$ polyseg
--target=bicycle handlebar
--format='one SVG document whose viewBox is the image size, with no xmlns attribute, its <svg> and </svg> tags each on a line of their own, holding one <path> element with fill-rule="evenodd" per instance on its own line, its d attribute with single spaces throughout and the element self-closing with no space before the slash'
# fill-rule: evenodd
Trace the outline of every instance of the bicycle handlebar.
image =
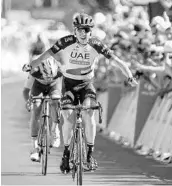
<svg viewBox="0 0 172 186">
<path fill-rule="evenodd" d="M 76 105 L 77 106 L 72 105 L 64 106 L 60 106 L 60 110 L 74 110 L 78 111 L 91 110 L 99 110 L 99 123 L 102 123 L 102 112 L 103 110 L 101 105 L 98 101 L 98 105 L 94 106 L 90 106 Z"/>
<path fill-rule="evenodd" d="M 41 99 L 41 100 L 45 99 L 58 100 L 61 98 L 59 97 L 52 96 L 46 95 L 40 95 L 42 96 L 38 95 L 40 96 L 31 96 L 31 100 Z"/>
<path fill-rule="evenodd" d="M 99 106 L 95 106 L 89 107 L 81 105 L 74 106 L 70 105 L 68 106 L 61 106 L 61 110 L 98 110 L 99 108 Z"/>
</svg>

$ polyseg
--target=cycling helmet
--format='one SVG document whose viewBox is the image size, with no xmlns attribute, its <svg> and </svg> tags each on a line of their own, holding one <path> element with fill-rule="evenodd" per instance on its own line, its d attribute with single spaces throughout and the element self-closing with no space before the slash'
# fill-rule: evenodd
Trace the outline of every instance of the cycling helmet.
<svg viewBox="0 0 172 186">
<path fill-rule="evenodd" d="M 76 13 L 73 17 L 73 26 L 78 28 L 79 27 L 86 27 L 93 28 L 94 26 L 94 22 L 92 18 L 92 17 L 85 13 Z"/>
<path fill-rule="evenodd" d="M 49 58 L 47 59 L 40 64 L 39 66 L 40 70 L 44 77 L 47 77 L 45 76 L 49 77 L 53 76 L 54 72 L 53 68 L 54 69 L 56 69 L 56 63 L 55 63 L 53 58 Z"/>
</svg>

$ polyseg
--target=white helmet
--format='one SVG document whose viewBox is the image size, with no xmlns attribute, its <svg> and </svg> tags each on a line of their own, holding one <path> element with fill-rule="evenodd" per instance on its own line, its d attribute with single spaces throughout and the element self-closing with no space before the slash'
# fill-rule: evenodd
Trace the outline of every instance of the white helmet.
<svg viewBox="0 0 172 186">
<path fill-rule="evenodd" d="M 51 57 L 47 59 L 42 62 L 39 66 L 40 70 L 44 77 L 50 77 L 54 76 L 55 72 L 57 69 L 57 65 L 55 60 Z"/>
</svg>

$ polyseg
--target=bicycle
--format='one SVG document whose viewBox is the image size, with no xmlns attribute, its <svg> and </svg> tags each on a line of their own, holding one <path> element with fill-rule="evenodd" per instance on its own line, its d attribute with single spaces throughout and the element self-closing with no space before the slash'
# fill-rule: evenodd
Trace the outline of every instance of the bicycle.
<svg viewBox="0 0 172 186">
<path fill-rule="evenodd" d="M 39 155 L 41 159 L 42 165 L 42 174 L 45 175 L 47 174 L 47 167 L 48 157 L 48 153 L 50 153 L 50 101 L 52 100 L 56 100 L 58 101 L 58 105 L 60 104 L 59 97 L 51 96 L 51 97 L 48 95 L 43 95 L 39 96 L 31 96 L 31 99 L 32 103 L 35 103 L 36 100 L 40 100 L 43 102 L 42 105 L 42 117 L 43 121 L 41 123 L 38 133 L 38 139 Z M 59 114 L 58 112 L 57 114 Z"/>
<path fill-rule="evenodd" d="M 75 180 L 75 175 L 77 172 L 77 185 L 82 185 L 83 181 L 83 172 L 85 171 L 89 171 L 90 169 L 85 166 L 87 161 L 87 154 L 86 141 L 85 134 L 82 122 L 82 111 L 93 110 L 99 110 L 99 123 L 102 123 L 102 107 L 100 103 L 98 101 L 97 105 L 89 107 L 83 106 L 79 101 L 79 104 L 75 106 L 71 105 L 65 106 L 60 105 L 59 109 L 62 110 L 74 110 L 76 113 L 76 122 L 74 123 L 73 134 L 72 139 L 70 145 L 70 159 L 69 157 L 70 168 L 72 171 L 72 177 L 74 182 Z"/>
</svg>

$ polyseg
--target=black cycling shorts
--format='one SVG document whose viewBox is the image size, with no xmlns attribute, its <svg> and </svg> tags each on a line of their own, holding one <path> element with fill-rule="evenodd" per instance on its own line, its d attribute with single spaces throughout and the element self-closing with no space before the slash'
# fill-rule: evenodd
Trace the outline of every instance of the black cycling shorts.
<svg viewBox="0 0 172 186">
<path fill-rule="evenodd" d="M 79 80 L 75 80 L 68 78 L 64 77 L 63 80 L 63 88 L 62 90 L 63 96 L 61 101 L 63 105 L 69 104 L 76 105 L 78 104 L 78 95 L 79 97 L 80 103 L 82 104 L 85 99 L 89 97 L 90 98 L 94 99 L 96 102 L 96 89 L 95 89 L 91 80 L 87 81 Z"/>
<path fill-rule="evenodd" d="M 51 84 L 45 85 L 36 80 L 35 80 L 32 87 L 31 91 L 31 95 L 34 96 L 38 96 L 43 94 L 44 95 L 49 95 L 54 96 L 61 95 L 61 88 L 60 90 L 59 85 L 57 81 L 52 82 Z"/>
</svg>

